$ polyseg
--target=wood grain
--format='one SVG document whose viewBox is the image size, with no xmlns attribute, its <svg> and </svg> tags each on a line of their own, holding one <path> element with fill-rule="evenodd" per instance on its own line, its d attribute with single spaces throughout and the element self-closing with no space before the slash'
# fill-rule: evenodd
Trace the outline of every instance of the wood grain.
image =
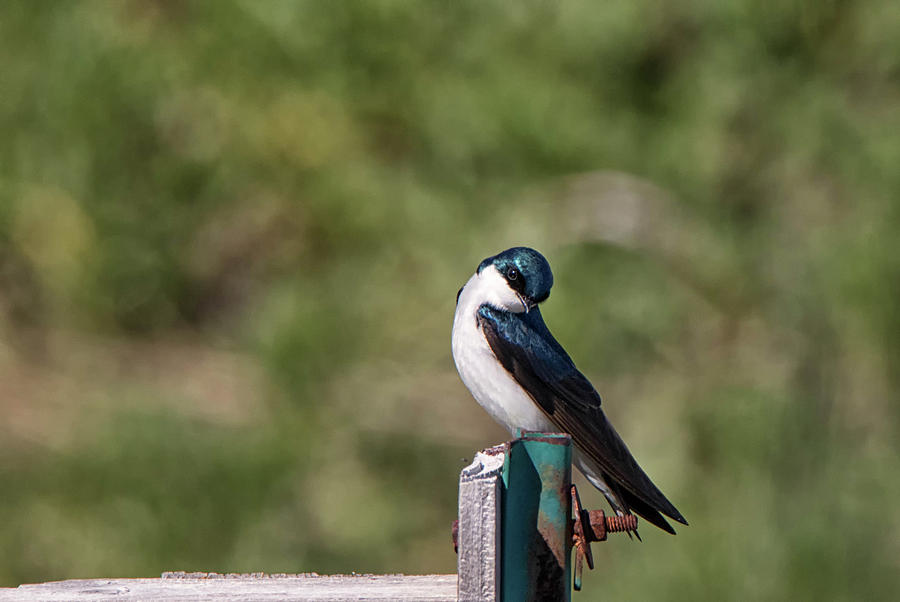
<svg viewBox="0 0 900 602">
<path fill-rule="evenodd" d="M 502 470 L 505 457 L 505 446 L 498 446 L 478 453 L 472 463 L 461 472 L 459 491 L 459 548 L 458 567 L 460 600 L 497 601 L 500 595 L 500 505 Z"/>
<path fill-rule="evenodd" d="M 224 575 L 213 573 L 165 573 L 161 579 L 82 579 L 36 584 L 22 585 L 17 588 L 0 588 L 0 601 L 69 601 L 73 602 L 107 600 L 135 601 L 140 600 L 180 601 L 237 600 L 268 600 L 341 601 L 360 600 L 383 601 L 394 600 L 457 601 L 457 575 L 336 575 L 328 576 L 311 574 L 297 575 L 267 575 L 260 573 L 244 575 Z"/>
</svg>

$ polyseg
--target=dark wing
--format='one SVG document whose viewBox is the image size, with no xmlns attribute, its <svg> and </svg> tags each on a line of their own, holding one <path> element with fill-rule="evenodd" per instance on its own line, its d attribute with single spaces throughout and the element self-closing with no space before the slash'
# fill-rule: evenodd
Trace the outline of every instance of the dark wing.
<svg viewBox="0 0 900 602">
<path fill-rule="evenodd" d="M 601 398 L 585 376 L 579 372 L 572 361 L 546 327 L 538 309 L 518 314 L 500 311 L 486 305 L 479 309 L 477 320 L 498 360 L 530 394 L 552 421 L 563 431 L 570 434 L 580 449 L 600 467 L 608 484 L 618 490 L 619 496 L 629 508 L 664 530 L 675 533 L 659 512 L 679 522 L 688 523 L 641 469 L 620 437 L 609 422 L 601 408 Z"/>
</svg>

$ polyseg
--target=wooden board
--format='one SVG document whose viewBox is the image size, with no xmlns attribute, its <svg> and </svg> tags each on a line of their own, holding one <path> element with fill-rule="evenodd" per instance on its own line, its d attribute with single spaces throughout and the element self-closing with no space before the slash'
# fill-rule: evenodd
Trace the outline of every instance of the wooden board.
<svg viewBox="0 0 900 602">
<path fill-rule="evenodd" d="M 92 601 L 113 599 L 126 601 L 147 600 L 177 601 L 198 600 L 276 600 L 333 601 L 356 600 L 387 601 L 392 600 L 457 601 L 457 575 L 343 575 L 323 576 L 314 574 L 294 575 L 266 575 L 259 573 L 244 575 L 224 575 L 213 573 L 166 573 L 158 579 L 82 579 L 36 584 L 22 585 L 17 588 L 0 588 L 0 601 Z"/>
</svg>

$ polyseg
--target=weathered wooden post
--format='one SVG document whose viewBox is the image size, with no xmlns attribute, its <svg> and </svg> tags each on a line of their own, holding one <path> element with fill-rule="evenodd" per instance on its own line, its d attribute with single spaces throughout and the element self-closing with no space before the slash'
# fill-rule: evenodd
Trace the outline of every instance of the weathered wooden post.
<svg viewBox="0 0 900 602">
<path fill-rule="evenodd" d="M 525 432 L 517 439 L 479 453 L 471 465 L 462 471 L 460 481 L 459 514 L 459 600 L 553 600 L 566 601 L 570 599 L 570 552 L 572 543 L 570 490 L 571 476 L 571 438 L 566 434 Z"/>
<path fill-rule="evenodd" d="M 501 535 L 502 471 L 509 450 L 507 443 L 477 453 L 472 463 L 462 471 L 460 476 L 457 544 L 458 552 L 458 600 L 500 601 L 501 567 L 500 563 Z"/>
</svg>

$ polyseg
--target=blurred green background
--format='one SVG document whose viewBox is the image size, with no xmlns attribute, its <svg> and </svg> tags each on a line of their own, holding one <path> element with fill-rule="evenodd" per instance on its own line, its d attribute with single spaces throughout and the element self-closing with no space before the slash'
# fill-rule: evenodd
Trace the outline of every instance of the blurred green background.
<svg viewBox="0 0 900 602">
<path fill-rule="evenodd" d="M 673 537 L 645 526 L 643 545 L 620 538 L 594 547 L 598 566 L 575 599 L 894 600 L 900 583 L 900 14 L 895 1 L 683 2 L 205 2 L 132 0 L 125 2 L 4 2 L 0 14 L 0 585 L 80 577 L 153 576 L 165 570 L 453 573 L 456 562 L 449 539 L 459 472 L 475 450 L 506 439 L 458 381 L 448 348 L 455 293 L 481 259 L 512 245 L 534 245 L 552 262 L 557 284 L 543 312 L 551 329 L 604 396 L 607 412 L 647 471 L 692 523 Z M 600 496 L 581 488 L 588 506 L 603 506 Z"/>
</svg>

